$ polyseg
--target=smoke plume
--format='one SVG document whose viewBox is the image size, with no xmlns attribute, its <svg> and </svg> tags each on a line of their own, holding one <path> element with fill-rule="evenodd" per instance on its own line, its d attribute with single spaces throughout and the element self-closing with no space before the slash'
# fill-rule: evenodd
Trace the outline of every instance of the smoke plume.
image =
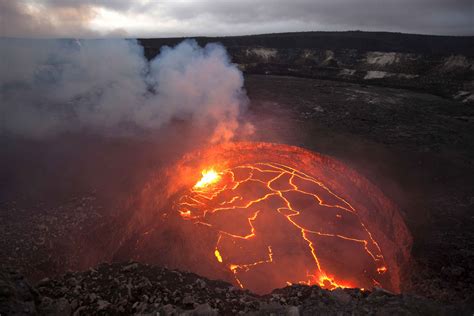
<svg viewBox="0 0 474 316">
<path fill-rule="evenodd" d="M 208 130 L 212 141 L 230 140 L 239 127 L 239 116 L 247 103 L 243 87 L 243 75 L 230 61 L 224 48 L 217 44 L 209 44 L 202 48 L 193 40 L 185 40 L 174 48 L 164 47 L 155 59 L 146 61 L 142 47 L 135 40 L 33 40 L 5 39 L 0 41 L 2 56 L 0 64 L 0 133 L 21 135 L 30 138 L 45 138 L 68 132 L 78 132 L 97 133 L 109 136 L 128 136 L 156 130 L 175 120 L 185 120 Z"/>
</svg>

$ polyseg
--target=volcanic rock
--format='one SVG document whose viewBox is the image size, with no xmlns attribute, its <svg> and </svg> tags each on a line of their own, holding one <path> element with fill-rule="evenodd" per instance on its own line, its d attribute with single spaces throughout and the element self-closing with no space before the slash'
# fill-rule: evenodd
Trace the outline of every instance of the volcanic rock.
<svg viewBox="0 0 474 316">
<path fill-rule="evenodd" d="M 312 32 L 213 38 L 199 38 L 199 42 L 219 42 L 225 45 L 233 61 L 247 74 L 296 76 L 355 82 L 367 84 L 422 90 L 460 100 L 461 102 L 470 103 L 474 101 L 471 83 L 473 72 L 473 37 L 446 37 L 392 33 L 358 32 Z M 158 54 L 162 45 L 169 45 L 177 39 L 143 39 L 139 42 L 144 46 L 147 57 L 152 58 Z"/>
<path fill-rule="evenodd" d="M 194 274 L 136 263 L 101 264 L 94 270 L 70 273 L 39 284 L 36 289 L 30 286 L 22 276 L 14 272 L 2 271 L 0 285 L 0 312 L 6 315 L 17 314 L 64 315 L 93 315 L 97 314 L 124 315 L 160 314 L 161 315 L 235 315 L 239 314 L 260 315 L 364 315 L 368 314 L 387 315 L 395 314 L 428 315 L 445 315 L 451 313 L 462 314 L 468 310 L 464 306 L 445 306 L 426 299 L 410 295 L 396 295 L 380 289 L 372 291 L 363 291 L 356 289 L 339 289 L 332 291 L 322 289 L 316 286 L 294 285 L 275 290 L 269 294 L 260 296 L 247 291 L 237 289 L 224 282 L 205 279 Z M 82 291 L 74 291 L 75 287 L 69 280 L 73 277 L 81 287 Z M 149 286 L 141 287 L 144 277 L 149 281 Z M 126 269 L 133 264 L 133 270 Z M 197 284 L 205 284 L 206 286 L 194 286 Z"/>
</svg>

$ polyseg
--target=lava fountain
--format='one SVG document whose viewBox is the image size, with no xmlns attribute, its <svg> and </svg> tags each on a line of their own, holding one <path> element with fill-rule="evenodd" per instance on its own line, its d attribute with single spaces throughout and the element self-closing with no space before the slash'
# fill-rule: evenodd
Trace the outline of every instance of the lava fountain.
<svg viewBox="0 0 474 316">
<path fill-rule="evenodd" d="M 401 269 L 408 263 L 411 244 L 411 237 L 395 205 L 378 189 L 362 176 L 335 159 L 296 147 L 278 144 L 244 142 L 223 144 L 188 154 L 176 164 L 150 181 L 141 196 L 142 210 L 134 227 L 134 240 L 127 246 L 134 259 L 186 269 L 213 278 L 228 280 L 238 286 L 261 294 L 292 283 L 314 284 L 329 289 L 344 287 L 371 288 L 377 286 L 399 293 Z M 165 243 L 165 238 L 174 243 L 174 249 Z"/>
</svg>

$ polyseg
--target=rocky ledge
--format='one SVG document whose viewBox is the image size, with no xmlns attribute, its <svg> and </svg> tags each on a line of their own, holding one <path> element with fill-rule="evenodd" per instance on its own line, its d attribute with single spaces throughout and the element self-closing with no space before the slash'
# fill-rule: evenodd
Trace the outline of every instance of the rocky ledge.
<svg viewBox="0 0 474 316">
<path fill-rule="evenodd" d="M 323 79 L 422 91 L 470 104 L 474 103 L 474 61 L 474 36 L 437 36 L 379 32 L 370 32 L 350 31 L 348 32 L 308 32 L 208 38 L 204 37 L 195 38 L 202 45 L 211 42 L 218 42 L 223 44 L 229 52 L 232 62 L 237 64 L 247 74 L 266 74 Z M 143 39 L 139 40 L 148 58 L 152 58 L 157 55 L 163 45 L 175 45 L 183 39 L 177 38 Z"/>
<path fill-rule="evenodd" d="M 6 269 L 0 272 L 0 315 L 92 315 L 96 314 L 107 315 L 234 315 L 395 315 L 431 315 L 470 314 L 468 306 L 446 306 L 423 298 L 408 294 L 396 295 L 380 289 L 365 291 L 357 289 L 339 289 L 332 291 L 325 290 L 315 286 L 293 285 L 262 296 L 238 289 L 225 282 L 206 279 L 195 274 L 132 262 L 126 263 L 103 264 L 83 272 L 70 272 L 53 279 L 43 279 L 33 287 L 16 270 Z"/>
</svg>

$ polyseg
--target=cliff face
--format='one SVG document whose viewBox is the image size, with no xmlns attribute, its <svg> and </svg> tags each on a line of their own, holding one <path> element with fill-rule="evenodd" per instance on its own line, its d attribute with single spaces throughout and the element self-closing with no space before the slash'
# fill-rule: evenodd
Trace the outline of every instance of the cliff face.
<svg viewBox="0 0 474 316">
<path fill-rule="evenodd" d="M 312 32 L 219 38 L 196 38 L 201 45 L 210 42 L 221 42 L 228 50 L 234 63 L 237 63 L 244 72 L 250 74 L 266 74 L 294 76 L 353 82 L 424 91 L 470 103 L 474 102 L 474 48 L 474 37 L 462 37 L 430 36 L 388 33 L 348 32 Z M 148 39 L 140 40 L 148 57 L 155 57 L 162 45 L 173 45 L 182 39 Z"/>
<path fill-rule="evenodd" d="M 254 74 L 269 74 L 299 76 L 323 79 L 346 81 L 428 91 L 442 96 L 460 98 L 465 101 L 474 101 L 472 96 L 473 84 L 473 59 L 462 55 L 437 56 L 420 54 L 392 52 L 368 51 L 366 52 L 354 49 L 327 50 L 323 49 L 280 49 L 257 47 L 250 48 L 229 48 L 234 61 L 238 63 L 243 71 Z"/>
</svg>

